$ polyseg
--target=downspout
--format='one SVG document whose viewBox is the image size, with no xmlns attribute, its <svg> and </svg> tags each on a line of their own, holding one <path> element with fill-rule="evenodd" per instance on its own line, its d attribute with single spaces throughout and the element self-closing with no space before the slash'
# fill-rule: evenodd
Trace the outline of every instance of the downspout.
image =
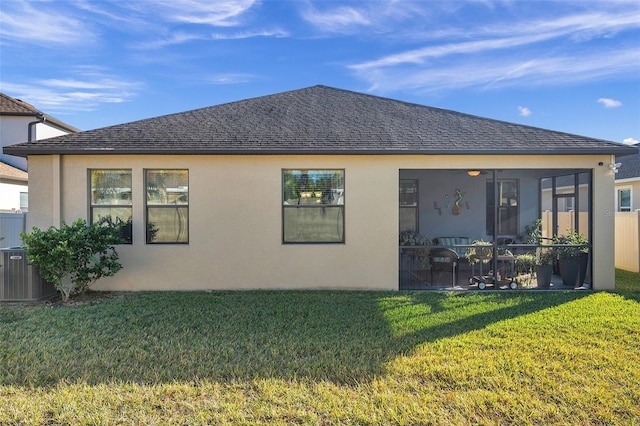
<svg viewBox="0 0 640 426">
<path fill-rule="evenodd" d="M 35 117 L 38 117 L 38 120 L 30 122 L 28 125 L 28 142 L 32 142 L 33 140 L 33 134 L 32 130 L 34 126 L 40 123 L 44 123 L 46 121 L 46 117 L 42 114 L 39 114 Z"/>
</svg>

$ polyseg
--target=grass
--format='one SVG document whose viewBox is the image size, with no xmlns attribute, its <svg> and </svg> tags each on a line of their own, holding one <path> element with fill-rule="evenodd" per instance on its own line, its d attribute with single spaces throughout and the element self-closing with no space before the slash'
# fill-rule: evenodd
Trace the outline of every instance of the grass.
<svg viewBox="0 0 640 426">
<path fill-rule="evenodd" d="M 616 291 L 623 292 L 640 293 L 640 273 L 636 273 L 620 269 L 615 270 Z"/>
<path fill-rule="evenodd" d="M 510 424 L 639 424 L 640 416 L 640 295 L 599 292 L 558 292 L 414 293 L 299 291 L 132 293 L 77 306 L 0 305 L 0 424 Z"/>
</svg>

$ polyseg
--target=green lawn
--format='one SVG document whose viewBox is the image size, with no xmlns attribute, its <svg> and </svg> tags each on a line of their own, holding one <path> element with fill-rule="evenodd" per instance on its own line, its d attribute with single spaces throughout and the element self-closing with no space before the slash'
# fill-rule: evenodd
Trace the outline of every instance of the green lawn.
<svg viewBox="0 0 640 426">
<path fill-rule="evenodd" d="M 248 292 L 133 293 L 78 306 L 0 305 L 0 424 L 460 424 L 639 424 L 640 416 L 640 295 L 631 293 L 571 292 L 419 293 L 258 291 Z"/>
<path fill-rule="evenodd" d="M 640 293 L 640 273 L 636 273 L 623 270 L 619 269 L 616 269 L 615 274 L 615 278 L 616 282 L 615 286 L 617 291 L 621 292 L 625 292 Z"/>
</svg>

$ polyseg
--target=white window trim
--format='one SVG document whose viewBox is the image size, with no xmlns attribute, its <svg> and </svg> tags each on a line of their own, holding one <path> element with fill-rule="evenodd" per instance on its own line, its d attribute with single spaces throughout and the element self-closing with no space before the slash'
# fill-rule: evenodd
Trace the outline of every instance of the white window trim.
<svg viewBox="0 0 640 426">
<path fill-rule="evenodd" d="M 630 194 L 630 202 L 629 211 L 634 211 L 633 206 L 633 187 L 631 186 L 618 186 L 616 187 L 615 196 L 615 208 L 617 212 L 620 212 L 619 197 L 619 195 L 620 191 L 629 190 Z"/>
</svg>

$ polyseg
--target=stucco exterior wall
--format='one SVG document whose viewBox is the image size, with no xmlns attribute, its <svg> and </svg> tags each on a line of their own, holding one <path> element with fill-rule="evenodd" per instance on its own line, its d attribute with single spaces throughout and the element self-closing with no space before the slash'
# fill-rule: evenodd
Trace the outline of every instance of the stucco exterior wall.
<svg viewBox="0 0 640 426">
<path fill-rule="evenodd" d="M 612 155 L 608 159 L 602 160 L 606 166 L 595 166 L 593 176 L 593 209 L 592 213 L 593 229 L 592 245 L 593 283 L 594 288 L 600 290 L 615 290 L 615 224 L 614 201 L 614 174 L 606 165 L 614 160 Z"/>
<path fill-rule="evenodd" d="M 69 131 L 66 131 L 51 125 L 46 121 L 35 125 L 35 133 L 32 137 L 32 139 L 37 140 L 49 138 L 59 136 L 70 133 Z"/>
<path fill-rule="evenodd" d="M 60 204 L 59 200 L 60 188 L 59 168 L 60 156 L 52 155 L 54 156 L 33 156 L 29 158 L 31 169 L 29 176 L 29 214 L 27 220 L 27 229 L 31 230 L 34 225 L 42 229 L 48 228 L 50 225 L 59 226 L 60 222 Z M 77 187 L 82 189 L 82 183 L 78 183 Z"/>
<path fill-rule="evenodd" d="M 594 170 L 593 284 L 596 289 L 612 289 L 614 285 L 613 236 L 614 232 L 613 197 L 613 178 L 608 168 L 598 167 L 598 161 L 609 162 L 609 156 L 406 156 L 397 155 L 309 156 L 254 155 L 238 156 L 134 156 L 114 155 L 78 156 L 30 156 L 30 226 L 45 227 L 88 217 L 88 168 L 132 168 L 133 244 L 118 247 L 124 269 L 114 277 L 102 280 L 94 288 L 121 290 L 300 288 L 314 289 L 323 288 L 398 290 L 398 185 L 400 169 L 541 168 L 581 168 Z M 345 244 L 282 244 L 282 168 L 345 169 Z M 189 228 L 190 240 L 188 245 L 145 245 L 143 172 L 147 168 L 180 168 L 189 170 Z"/>
<path fill-rule="evenodd" d="M 0 119 L 0 143 L 2 147 L 28 141 L 28 124 L 36 119 L 33 117 L 20 117 L 2 116 Z M 27 166 L 27 161 L 23 158 L 0 153 L 0 157 L 5 163 L 21 169 L 22 170 L 26 170 Z"/>
<path fill-rule="evenodd" d="M 0 116 L 0 143 L 2 147 L 29 141 L 29 123 L 36 122 L 37 118 L 33 116 Z M 32 140 L 43 139 L 67 134 L 70 132 L 62 130 L 45 122 L 34 124 L 32 131 Z M 0 156 L 3 162 L 26 171 L 27 169 L 27 160 L 23 158 L 4 154 L 0 151 Z"/>
</svg>

